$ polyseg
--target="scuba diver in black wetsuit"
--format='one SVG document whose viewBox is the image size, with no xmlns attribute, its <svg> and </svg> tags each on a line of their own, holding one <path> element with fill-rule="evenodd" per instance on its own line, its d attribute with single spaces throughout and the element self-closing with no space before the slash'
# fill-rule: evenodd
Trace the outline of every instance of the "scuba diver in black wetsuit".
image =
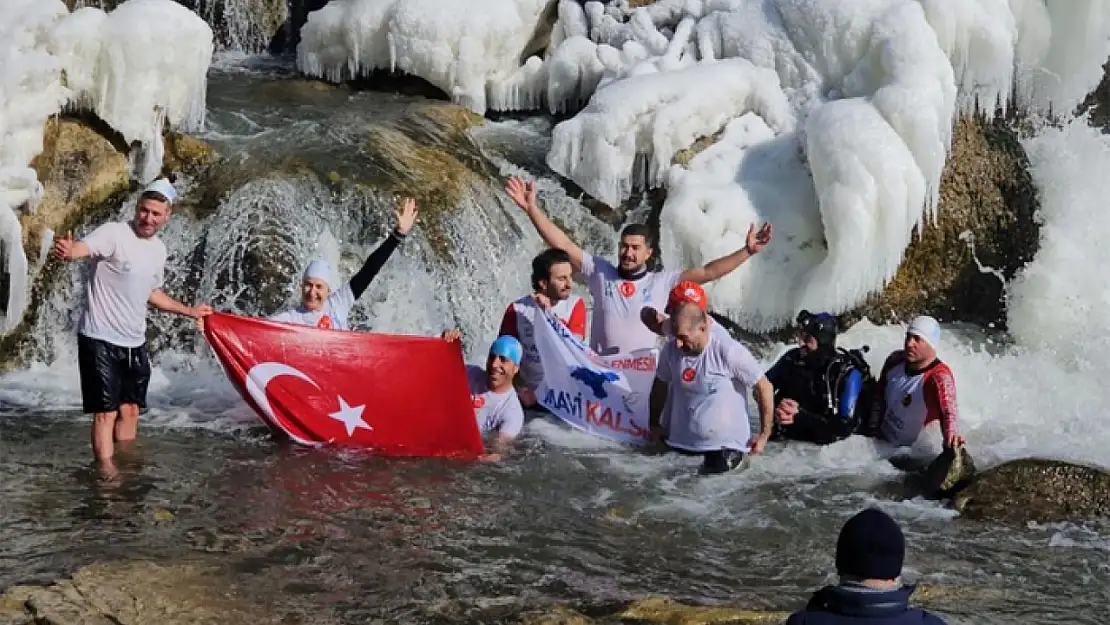
<svg viewBox="0 0 1110 625">
<path fill-rule="evenodd" d="M 796 318 L 799 334 L 799 346 L 785 353 L 765 374 L 775 389 L 775 426 L 772 440 L 795 440 L 824 445 L 841 440 L 855 433 L 868 409 L 875 382 L 862 352 L 869 351 L 866 345 L 860 350 L 845 350 L 836 348 L 837 326 L 836 318 L 826 313 L 812 314 L 804 310 Z"/>
</svg>

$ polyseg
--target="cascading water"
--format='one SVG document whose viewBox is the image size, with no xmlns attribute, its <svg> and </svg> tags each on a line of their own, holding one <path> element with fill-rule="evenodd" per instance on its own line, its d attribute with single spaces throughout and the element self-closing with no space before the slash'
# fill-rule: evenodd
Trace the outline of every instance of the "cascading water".
<svg viewBox="0 0 1110 625">
<path fill-rule="evenodd" d="M 355 621 L 426 622 L 434 606 L 615 600 L 652 593 L 778 608 L 797 608 L 810 588 L 831 579 L 834 533 L 845 517 L 865 505 L 879 504 L 904 523 L 908 537 L 907 577 L 927 583 L 959 586 L 960 594 L 933 600 L 952 624 L 1100 623 L 1110 584 L 1108 528 L 1098 523 L 1007 528 L 969 523 L 938 503 L 904 498 L 889 486 L 899 475 L 866 442 L 852 439 L 829 447 L 774 446 L 741 477 L 699 480 L 692 476 L 697 459 L 641 455 L 537 420 L 528 426 L 520 455 L 501 466 L 462 467 L 280 449 L 255 434 L 258 423 L 183 319 L 152 312 L 156 351 L 149 410 L 140 420 L 143 449 L 137 466 L 123 466 L 125 485 L 110 493 L 81 481 L 88 461 L 87 417 L 82 416 L 73 336 L 84 282 L 84 266 L 72 263 L 42 287 L 25 365 L 0 377 L 0 555 L 0 583 L 62 575 L 81 563 L 139 555 L 166 560 L 211 551 L 241 574 L 246 593 L 279 611 Z M 293 303 L 300 270 L 314 255 L 338 255 L 341 274 L 348 277 L 391 226 L 394 195 L 377 185 L 367 128 L 400 116 L 411 99 L 378 94 L 308 89 L 225 58 L 210 79 L 207 138 L 231 164 L 255 173 L 228 187 L 211 205 L 179 210 L 162 236 L 170 251 L 166 289 L 173 295 L 243 314 L 264 314 Z M 1096 261 L 1107 230 L 1101 184 L 1110 165 L 1110 140 L 1079 120 L 1058 129 L 1041 129 L 1024 141 L 1043 206 L 1043 241 L 1034 262 L 1009 287 L 1010 342 L 993 343 L 977 328 L 947 326 L 940 355 L 956 372 L 963 427 L 980 468 L 1015 458 L 1041 455 L 1107 465 L 1110 396 L 1100 374 L 1109 364 L 1105 309 L 1110 297 Z M 506 304 L 527 289 L 528 260 L 543 247 L 525 218 L 499 191 L 500 179 L 478 177 L 449 211 L 426 217 L 356 306 L 351 321 L 359 328 L 430 335 L 455 326 L 465 331 L 467 360 L 480 362 Z M 539 172 L 540 201 L 588 249 L 611 255 L 616 236 L 540 168 L 550 144 L 550 124 L 531 120 L 488 123 L 473 134 L 502 173 Z M 901 329 L 861 323 L 842 334 L 841 345 L 870 344 L 872 368 L 900 341 Z M 156 526 L 148 520 L 160 511 L 172 511 L 173 521 Z M 133 197 L 118 209 L 116 218 L 129 218 Z M 186 196 L 206 181 L 183 180 Z M 770 364 L 787 346 L 777 345 L 763 362 Z"/>
</svg>

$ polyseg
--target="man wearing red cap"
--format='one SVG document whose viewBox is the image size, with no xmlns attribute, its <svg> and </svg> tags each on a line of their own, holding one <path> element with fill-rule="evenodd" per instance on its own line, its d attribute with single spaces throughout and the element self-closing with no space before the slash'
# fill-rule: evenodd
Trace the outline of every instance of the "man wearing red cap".
<svg viewBox="0 0 1110 625">
<path fill-rule="evenodd" d="M 685 302 L 674 309 L 674 336 L 668 339 L 661 353 L 649 401 L 649 422 L 653 439 L 681 452 L 703 455 L 702 474 L 723 473 L 740 467 L 746 454 L 757 454 L 762 451 L 773 431 L 773 390 L 760 365 L 744 346 L 727 335 L 721 336 L 708 330 L 709 316 L 700 306 Z M 747 398 L 749 393 L 754 395 L 759 410 L 761 427 L 754 436 L 751 431 Z"/>
<path fill-rule="evenodd" d="M 689 281 L 681 281 L 669 292 L 668 301 L 662 315 L 653 306 L 646 306 L 641 309 L 641 320 L 650 330 L 658 335 L 670 337 L 673 333 L 671 321 L 669 317 L 680 305 L 688 303 L 698 306 L 703 312 L 708 310 L 708 298 L 703 288 L 695 282 Z M 733 338 L 723 326 L 707 316 L 710 332 L 720 337 Z"/>
<path fill-rule="evenodd" d="M 680 271 L 671 270 L 649 271 L 648 264 L 654 249 L 650 231 L 645 224 L 630 224 L 622 230 L 618 248 L 619 261 L 616 266 L 601 256 L 586 253 L 540 210 L 536 201 L 534 185 L 513 176 L 507 183 L 507 193 L 526 213 L 540 235 L 549 246 L 564 250 L 569 254 L 573 268 L 586 278 L 594 303 L 590 347 L 600 355 L 626 353 L 657 346 L 658 336 L 642 323 L 639 316 L 643 307 L 663 300 L 671 289 L 679 282 L 690 281 L 701 284 L 718 279 L 733 271 L 768 244 L 772 238 L 771 224 L 765 224 L 757 231 L 754 223 L 749 229 L 745 247 L 701 266 Z"/>
</svg>

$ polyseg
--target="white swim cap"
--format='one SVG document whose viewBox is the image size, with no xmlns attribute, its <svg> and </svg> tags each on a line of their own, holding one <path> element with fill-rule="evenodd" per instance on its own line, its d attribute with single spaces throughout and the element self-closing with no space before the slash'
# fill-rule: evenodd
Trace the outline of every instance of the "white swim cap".
<svg viewBox="0 0 1110 625">
<path fill-rule="evenodd" d="M 153 191 L 165 197 L 172 206 L 177 197 L 177 192 L 171 183 L 165 178 L 158 178 L 149 184 L 143 191 L 144 193 Z"/>
<path fill-rule="evenodd" d="M 926 341 L 935 348 L 939 348 L 941 330 L 938 322 L 932 317 L 923 315 L 917 317 L 912 320 L 907 329 L 906 333 L 914 335 Z"/>
<path fill-rule="evenodd" d="M 335 281 L 333 272 L 328 262 L 322 259 L 316 259 L 309 263 L 303 275 L 303 280 L 312 279 L 318 279 L 323 281 L 328 285 L 329 289 L 334 290 Z"/>
</svg>

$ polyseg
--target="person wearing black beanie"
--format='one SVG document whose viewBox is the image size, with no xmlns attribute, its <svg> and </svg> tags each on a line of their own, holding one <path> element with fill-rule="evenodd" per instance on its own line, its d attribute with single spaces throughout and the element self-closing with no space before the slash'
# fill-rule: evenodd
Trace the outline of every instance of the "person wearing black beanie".
<svg viewBox="0 0 1110 625">
<path fill-rule="evenodd" d="M 901 528 L 890 516 L 876 508 L 868 508 L 858 513 L 846 522 L 839 535 L 836 548 L 836 568 L 840 578 L 839 586 L 825 586 L 813 595 L 805 608 L 791 615 L 785 625 L 946 625 L 945 621 L 935 614 L 909 605 L 909 599 L 915 587 L 902 585 L 901 577 L 905 554 L 905 540 Z"/>
<path fill-rule="evenodd" d="M 858 350 L 838 350 L 836 344 L 838 330 L 836 318 L 828 313 L 813 314 L 803 309 L 797 316 L 798 347 L 787 352 L 765 373 L 775 390 L 775 428 L 772 440 L 788 439 L 824 445 L 844 439 L 855 432 L 861 420 L 856 408 L 866 409 L 870 404 L 869 396 L 875 384 L 866 361 Z"/>
</svg>

